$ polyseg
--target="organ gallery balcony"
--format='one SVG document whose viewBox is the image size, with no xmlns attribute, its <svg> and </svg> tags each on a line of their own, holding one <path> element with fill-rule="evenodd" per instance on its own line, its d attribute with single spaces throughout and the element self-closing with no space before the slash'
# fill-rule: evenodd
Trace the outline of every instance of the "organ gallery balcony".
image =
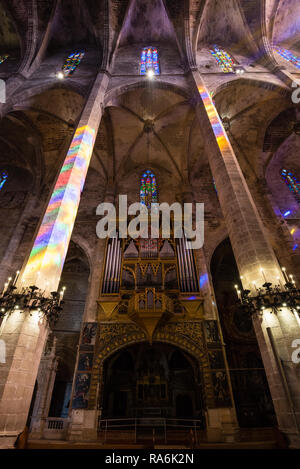
<svg viewBox="0 0 300 469">
<path fill-rule="evenodd" d="M 128 307 L 130 313 L 134 312 L 141 313 L 154 313 L 161 314 L 167 312 L 173 313 L 174 307 L 173 300 L 168 296 L 165 293 L 159 292 L 154 288 L 147 288 L 142 292 L 137 292 L 133 294 L 129 301 Z"/>
<path fill-rule="evenodd" d="M 173 299 L 164 293 L 153 288 L 146 288 L 141 291 L 137 291 L 117 297 L 110 298 L 102 296 L 98 301 L 99 307 L 98 312 L 99 316 L 99 320 L 110 320 L 114 319 L 116 315 L 127 317 L 126 316 L 140 326 L 146 333 L 151 343 L 153 334 L 160 320 L 167 321 L 173 316 L 175 306 Z"/>
<path fill-rule="evenodd" d="M 141 292 L 135 292 L 128 301 L 128 314 L 129 318 L 140 326 L 146 333 L 150 342 L 152 342 L 153 334 L 160 321 L 168 321 L 174 313 L 174 304 L 172 299 L 164 293 L 156 291 L 156 288 L 145 288 L 145 290 Z"/>
</svg>

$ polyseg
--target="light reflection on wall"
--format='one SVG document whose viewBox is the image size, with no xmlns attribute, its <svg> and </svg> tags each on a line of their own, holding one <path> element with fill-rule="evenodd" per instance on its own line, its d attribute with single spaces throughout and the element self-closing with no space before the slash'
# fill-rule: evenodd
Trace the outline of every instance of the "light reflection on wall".
<svg viewBox="0 0 300 469">
<path fill-rule="evenodd" d="M 204 86 L 198 88 L 201 97 L 203 102 L 208 116 L 219 147 L 221 151 L 228 149 L 229 151 L 230 146 L 227 135 L 224 129 L 217 111 L 214 105 L 211 97 L 208 92 Z"/>
<path fill-rule="evenodd" d="M 199 282 L 200 288 L 203 288 L 208 282 L 208 274 L 207 273 L 203 274 L 200 278 L 200 281 Z"/>
<path fill-rule="evenodd" d="M 39 230 L 26 267 L 22 276 L 23 286 L 34 284 L 41 288 L 46 288 L 48 292 L 57 290 L 58 285 L 75 220 L 80 200 L 80 196 L 82 191 L 94 145 L 95 137 L 95 130 L 87 125 L 77 129 L 58 178 L 41 225 Z"/>
</svg>

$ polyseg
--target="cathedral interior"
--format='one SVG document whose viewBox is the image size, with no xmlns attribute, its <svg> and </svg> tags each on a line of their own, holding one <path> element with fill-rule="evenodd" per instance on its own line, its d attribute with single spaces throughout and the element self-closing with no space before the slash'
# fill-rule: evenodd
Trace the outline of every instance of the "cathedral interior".
<svg viewBox="0 0 300 469">
<path fill-rule="evenodd" d="M 300 0 L 0 0 L 0 282 L 0 448 L 69 448 L 73 445 L 138 448 L 142 445 L 179 445 L 183 448 L 227 446 L 233 448 L 300 448 L 300 305 L 300 124 Z M 171 216 L 169 236 L 162 237 L 160 214 L 156 236 L 149 232 L 124 238 L 120 227 L 124 220 L 117 209 L 115 235 L 106 238 L 98 236 L 99 205 L 106 203 L 118 207 L 119 195 L 126 195 L 128 205 L 140 203 L 150 218 L 151 204 L 191 204 L 195 223 L 195 205 L 204 204 L 204 243 L 194 250 L 190 236 L 176 237 L 175 216 Z"/>
</svg>

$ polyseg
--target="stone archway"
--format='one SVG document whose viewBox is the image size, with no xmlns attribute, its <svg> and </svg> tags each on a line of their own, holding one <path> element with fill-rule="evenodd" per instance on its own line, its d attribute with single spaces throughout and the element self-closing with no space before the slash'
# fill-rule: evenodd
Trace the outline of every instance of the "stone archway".
<svg viewBox="0 0 300 469">
<path fill-rule="evenodd" d="M 196 419 L 201 427 L 205 428 L 205 399 L 202 375 L 198 360 L 187 352 L 173 345 L 163 342 L 156 341 L 152 344 L 144 341 L 123 347 L 107 357 L 103 364 L 102 378 L 105 384 L 99 403 L 102 418 L 107 419 L 139 418 L 144 419 L 158 419 L 162 418 L 184 420 Z"/>
<path fill-rule="evenodd" d="M 271 427 L 275 425 L 274 410 L 266 377 L 251 318 L 242 314 L 237 306 L 235 290 L 232 286 L 239 283 L 239 275 L 229 238 L 225 238 L 216 248 L 211 260 L 211 272 L 224 340 L 226 344 L 227 355 L 234 400 L 236 405 L 238 423 L 240 427 Z"/>
<path fill-rule="evenodd" d="M 164 343 L 174 347 L 194 358 L 197 367 L 201 372 L 204 400 L 207 407 L 214 407 L 214 395 L 213 386 L 204 336 L 202 321 L 193 321 L 191 322 L 172 322 L 158 328 L 153 337 L 153 343 Z M 101 397 L 106 384 L 103 380 L 103 369 L 105 361 L 114 354 L 130 346 L 142 343 L 147 343 L 147 338 L 145 333 L 140 327 L 133 323 L 111 323 L 108 322 L 99 324 L 99 336 L 101 339 L 98 343 L 95 353 L 95 357 L 91 380 L 88 406 L 90 410 L 101 407 Z"/>
</svg>

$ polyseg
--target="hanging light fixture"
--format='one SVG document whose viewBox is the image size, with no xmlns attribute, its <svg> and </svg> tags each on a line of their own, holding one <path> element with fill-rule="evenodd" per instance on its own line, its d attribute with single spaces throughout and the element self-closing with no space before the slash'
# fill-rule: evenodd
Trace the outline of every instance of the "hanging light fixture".
<svg viewBox="0 0 300 469">
<path fill-rule="evenodd" d="M 63 300 L 66 287 L 63 287 L 60 292 L 51 292 L 50 296 L 46 296 L 44 291 L 35 286 L 24 287 L 18 290 L 16 283 L 19 273 L 18 271 L 14 282 L 10 285 L 12 278 L 10 277 L 4 286 L 4 288 L 0 300 L 0 318 L 7 316 L 15 312 L 25 313 L 29 312 L 31 316 L 34 311 L 37 311 L 40 317 L 45 317 L 50 327 L 53 327 L 56 323 L 62 310 Z"/>
<path fill-rule="evenodd" d="M 237 284 L 235 287 L 238 297 L 239 305 L 242 312 L 250 316 L 257 314 L 263 315 L 264 310 L 268 310 L 275 314 L 282 310 L 282 308 L 288 309 L 294 313 L 300 312 L 300 291 L 297 287 L 292 275 L 288 276 L 285 268 L 281 268 L 286 282 L 283 286 L 278 278 L 279 284 L 273 286 L 272 283 L 265 281 L 261 288 L 256 287 L 255 283 L 253 283 L 254 287 L 254 291 L 247 289 L 239 288 Z"/>
</svg>

